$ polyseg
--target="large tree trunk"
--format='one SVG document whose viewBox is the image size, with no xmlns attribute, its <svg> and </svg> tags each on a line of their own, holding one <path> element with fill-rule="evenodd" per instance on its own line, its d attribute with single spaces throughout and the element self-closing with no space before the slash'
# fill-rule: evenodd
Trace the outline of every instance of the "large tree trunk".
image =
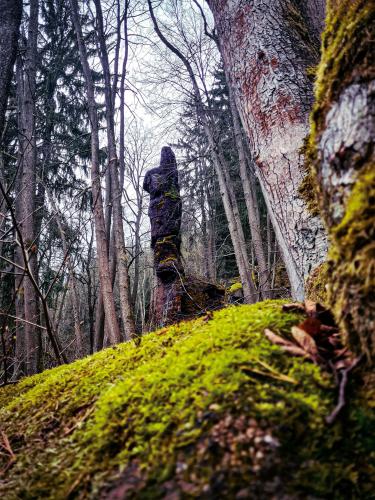
<svg viewBox="0 0 375 500">
<path fill-rule="evenodd" d="M 224 62 L 244 128 L 249 138 L 257 167 L 257 173 L 287 269 L 294 297 L 302 300 L 304 293 L 304 277 L 325 258 L 326 250 L 326 236 L 319 218 L 309 213 L 299 193 L 299 187 L 304 176 L 302 146 L 308 131 L 308 116 L 312 103 L 312 83 L 307 74 L 307 69 L 317 63 L 318 55 L 316 28 L 310 26 L 308 12 L 295 0 L 277 0 L 244 2 L 240 0 L 208 0 L 214 16 Z"/>
<path fill-rule="evenodd" d="M 17 43 L 22 12 L 22 0 L 0 0 L 0 11 L 1 15 L 0 22 L 0 141 L 1 139 L 4 127 L 5 114 L 7 102 L 13 67 L 15 61 L 17 50 Z"/>
<path fill-rule="evenodd" d="M 323 39 L 322 59 L 319 67 L 315 92 L 316 100 L 312 117 L 312 129 L 308 147 L 309 159 L 313 165 L 311 184 L 318 183 L 318 199 L 321 213 L 327 225 L 331 242 L 328 263 L 328 299 L 343 330 L 347 335 L 352 348 L 357 352 L 365 354 L 368 359 L 374 361 L 375 357 L 375 162 L 374 146 L 375 126 L 375 71 L 373 61 L 373 43 L 375 35 L 375 2 L 371 0 L 343 1 L 328 1 L 327 29 Z"/>
<path fill-rule="evenodd" d="M 38 18 L 39 5 L 38 0 L 30 0 L 30 13 L 28 27 L 28 36 L 25 57 L 25 65 L 23 77 L 23 102 L 21 120 L 21 135 L 20 148 L 22 156 L 21 178 L 19 195 L 20 199 L 20 216 L 19 225 L 23 240 L 26 246 L 25 251 L 28 261 L 23 264 L 29 268 L 35 280 L 37 280 L 37 251 L 35 227 L 36 187 L 36 164 L 37 160 L 36 149 L 35 124 L 36 76 L 37 58 Z M 38 323 L 38 297 L 34 286 L 29 276 L 24 276 L 24 315 L 25 323 L 23 327 L 26 350 L 26 373 L 30 375 L 37 372 L 38 366 L 39 351 L 38 330 L 33 324 Z"/>
<path fill-rule="evenodd" d="M 106 238 L 106 228 L 103 207 L 103 200 L 100 180 L 99 157 L 99 130 L 93 78 L 88 62 L 86 47 L 83 38 L 82 30 L 80 22 L 78 4 L 77 0 L 70 0 L 72 14 L 72 18 L 78 42 L 80 57 L 85 79 L 89 114 L 91 129 L 91 159 L 92 163 L 91 172 L 93 203 L 93 207 L 98 258 L 98 265 L 101 291 L 103 298 L 103 302 L 105 314 L 105 320 L 107 325 L 111 343 L 118 343 L 121 339 L 120 331 L 115 308 L 114 298 L 111 280 L 108 256 L 108 242 Z"/>
</svg>

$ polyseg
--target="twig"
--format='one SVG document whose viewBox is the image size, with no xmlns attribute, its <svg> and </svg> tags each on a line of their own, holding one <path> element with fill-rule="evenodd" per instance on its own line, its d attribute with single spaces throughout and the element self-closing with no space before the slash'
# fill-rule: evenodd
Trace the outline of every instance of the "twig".
<svg viewBox="0 0 375 500">
<path fill-rule="evenodd" d="M 12 449 L 8 438 L 5 432 L 1 431 L 2 443 L 0 443 L 0 447 L 4 449 L 7 453 L 9 456 L 9 460 L 5 468 L 0 471 L 1 474 L 4 474 L 15 461 L 16 457 Z"/>
<path fill-rule="evenodd" d="M 349 372 L 353 370 L 359 363 L 364 355 L 361 355 L 353 360 L 352 364 L 347 368 L 340 371 L 341 375 L 341 379 L 339 385 L 339 394 L 338 403 L 335 408 L 330 415 L 326 417 L 326 423 L 331 424 L 334 422 L 346 403 L 345 396 L 345 391 L 348 379 Z"/>
</svg>

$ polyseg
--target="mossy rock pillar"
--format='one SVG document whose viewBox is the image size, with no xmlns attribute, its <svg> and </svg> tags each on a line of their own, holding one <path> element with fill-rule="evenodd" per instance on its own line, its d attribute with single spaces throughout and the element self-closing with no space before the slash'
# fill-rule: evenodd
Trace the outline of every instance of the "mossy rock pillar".
<svg viewBox="0 0 375 500">
<path fill-rule="evenodd" d="M 170 324 L 179 312 L 181 307 L 181 291 L 179 285 L 184 274 L 183 267 L 181 261 L 180 246 L 181 208 L 181 201 L 177 167 L 175 155 L 170 147 L 162 147 L 160 166 L 152 169 L 146 173 L 143 187 L 150 195 L 150 203 L 148 212 L 151 224 L 151 246 L 154 251 L 154 269 L 156 276 L 156 287 L 154 291 L 150 314 L 151 322 L 154 327 Z"/>
</svg>

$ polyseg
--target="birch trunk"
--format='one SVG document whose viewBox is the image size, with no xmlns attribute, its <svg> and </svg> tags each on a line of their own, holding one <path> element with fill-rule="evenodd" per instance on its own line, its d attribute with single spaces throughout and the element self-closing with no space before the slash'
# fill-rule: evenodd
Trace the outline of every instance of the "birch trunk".
<svg viewBox="0 0 375 500">
<path fill-rule="evenodd" d="M 319 217 L 310 215 L 299 193 L 299 188 L 304 175 L 302 148 L 304 139 L 308 132 L 308 117 L 312 102 L 312 83 L 307 74 L 307 68 L 316 64 L 318 59 L 318 50 L 314 28 L 309 25 L 307 12 L 295 0 L 285 1 L 279 0 L 243 2 L 239 0 L 208 0 L 213 13 L 224 61 L 243 126 L 249 138 L 257 168 L 257 173 L 288 273 L 294 298 L 302 299 L 304 295 L 304 279 L 312 269 L 322 262 L 326 254 L 326 236 Z"/>
</svg>

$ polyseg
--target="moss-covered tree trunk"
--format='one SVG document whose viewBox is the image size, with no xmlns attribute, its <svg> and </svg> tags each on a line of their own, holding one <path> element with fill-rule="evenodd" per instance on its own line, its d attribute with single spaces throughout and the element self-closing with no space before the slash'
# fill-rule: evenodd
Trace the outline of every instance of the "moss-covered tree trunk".
<svg viewBox="0 0 375 500">
<path fill-rule="evenodd" d="M 313 88 L 311 79 L 308 75 L 308 68 L 317 64 L 319 55 L 318 28 L 322 14 L 321 2 L 317 0 L 305 3 L 294 0 L 254 0 L 250 1 L 232 0 L 208 0 L 214 16 L 224 62 L 243 125 L 250 141 L 256 163 L 258 176 L 288 273 L 294 297 L 300 299 L 304 297 L 304 278 L 325 258 L 326 246 L 325 234 L 319 217 L 314 216 L 306 209 L 306 205 L 298 190 L 304 174 L 302 148 L 304 139 L 308 133 L 308 118 L 313 99 Z"/>
<path fill-rule="evenodd" d="M 375 173 L 374 150 L 375 122 L 375 69 L 373 63 L 375 28 L 375 0 L 329 0 L 327 7 L 326 30 L 323 37 L 322 59 L 318 71 L 315 94 L 316 100 L 312 116 L 309 146 L 309 158 L 318 187 L 318 199 L 321 213 L 326 223 L 331 239 L 331 246 L 328 262 L 328 300 L 353 349 L 366 355 L 367 359 L 374 361 L 375 357 L 375 209 Z"/>
</svg>

